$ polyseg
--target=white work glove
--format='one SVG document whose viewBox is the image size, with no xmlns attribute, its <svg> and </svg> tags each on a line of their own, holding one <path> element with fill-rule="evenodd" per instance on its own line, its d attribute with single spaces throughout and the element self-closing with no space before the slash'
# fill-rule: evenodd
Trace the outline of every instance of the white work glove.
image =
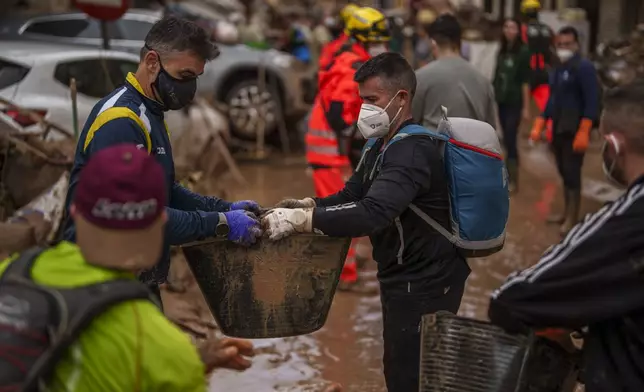
<svg viewBox="0 0 644 392">
<path fill-rule="evenodd" d="M 265 229 L 271 240 L 275 241 L 286 237 L 294 233 L 307 233 L 312 232 L 312 221 L 313 209 L 297 209 L 277 208 L 270 211 L 262 220 L 262 225 Z"/>
<path fill-rule="evenodd" d="M 287 208 L 291 209 L 296 208 L 312 208 L 316 207 L 315 200 L 311 198 L 300 199 L 302 200 L 292 199 L 285 199 L 276 204 L 274 208 Z"/>
</svg>

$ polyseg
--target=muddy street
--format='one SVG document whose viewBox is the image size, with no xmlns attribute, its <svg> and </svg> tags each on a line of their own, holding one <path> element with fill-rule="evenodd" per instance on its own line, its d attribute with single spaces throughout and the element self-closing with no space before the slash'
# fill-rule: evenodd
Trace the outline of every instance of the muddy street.
<svg viewBox="0 0 644 392">
<path fill-rule="evenodd" d="M 211 380 L 211 391 L 321 391 L 330 381 L 342 383 L 345 391 L 376 392 L 385 391 L 381 368 L 382 353 L 380 300 L 377 295 L 368 296 L 353 293 L 337 292 L 326 326 L 310 336 L 256 341 L 260 354 L 255 360 L 252 368 L 241 374 L 225 371 L 216 371 Z M 503 251 L 487 258 L 470 260 L 471 271 L 464 298 L 459 313 L 464 316 L 485 320 L 489 294 L 511 271 L 532 265 L 548 246 L 558 241 L 559 235 L 556 227 L 546 225 L 545 219 L 552 209 L 562 207 L 558 197 L 559 185 L 549 154 L 543 147 L 531 148 L 526 144 L 521 147 L 523 152 L 518 194 L 512 196 L 507 239 Z M 242 165 L 243 173 L 250 186 L 230 188 L 230 199 L 254 198 L 265 205 L 271 205 L 285 197 L 301 198 L 313 194 L 312 182 L 305 172 L 305 159 L 297 157 L 287 158 L 275 156 L 265 162 L 247 162 Z M 586 165 L 584 199 L 582 209 L 584 213 L 596 210 L 600 203 L 617 191 L 606 184 L 602 179 L 596 151 L 589 154 Z M 375 266 L 372 261 L 362 276 L 369 285 L 376 285 Z"/>
</svg>

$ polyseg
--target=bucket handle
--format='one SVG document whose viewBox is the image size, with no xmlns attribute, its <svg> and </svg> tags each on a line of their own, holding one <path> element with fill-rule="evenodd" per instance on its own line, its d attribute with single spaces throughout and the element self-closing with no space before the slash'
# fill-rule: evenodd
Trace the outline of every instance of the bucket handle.
<svg viewBox="0 0 644 392">
<path fill-rule="evenodd" d="M 524 377 L 526 373 L 528 361 L 530 355 L 535 342 L 535 335 L 534 331 L 530 330 L 528 336 L 528 343 L 522 361 L 521 366 L 517 380 L 518 380 L 517 384 L 513 392 L 521 392 L 523 385 L 524 381 Z"/>
</svg>

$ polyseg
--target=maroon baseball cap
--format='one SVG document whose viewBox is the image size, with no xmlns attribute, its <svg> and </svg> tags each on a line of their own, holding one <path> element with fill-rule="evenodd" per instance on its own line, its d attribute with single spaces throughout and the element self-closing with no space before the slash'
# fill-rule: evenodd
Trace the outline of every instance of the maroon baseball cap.
<svg viewBox="0 0 644 392">
<path fill-rule="evenodd" d="M 139 149 L 133 144 L 120 144 L 101 150 L 93 155 L 80 174 L 74 197 L 74 205 L 83 218 L 94 225 L 106 229 L 129 230 L 138 230 L 148 228 L 160 217 L 166 206 L 166 189 L 164 172 L 161 166 L 154 157 Z"/>
</svg>

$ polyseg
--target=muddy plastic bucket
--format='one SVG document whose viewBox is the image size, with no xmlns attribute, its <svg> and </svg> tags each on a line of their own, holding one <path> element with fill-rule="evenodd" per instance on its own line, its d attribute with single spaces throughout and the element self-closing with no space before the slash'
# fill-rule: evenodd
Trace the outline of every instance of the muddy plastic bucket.
<svg viewBox="0 0 644 392">
<path fill-rule="evenodd" d="M 293 336 L 313 333 L 325 324 L 351 240 L 347 238 L 334 238 L 312 234 L 308 235 L 295 235 L 276 242 L 264 240 L 250 248 L 245 248 L 225 240 L 217 239 L 182 246 L 183 252 L 210 309 L 223 333 L 229 336 L 255 339 Z"/>
<path fill-rule="evenodd" d="M 440 312 L 423 316 L 420 367 L 420 392 L 564 392 L 573 390 L 575 378 L 575 358 L 556 344 L 545 339 L 532 336 L 507 334 L 503 329 L 486 322 L 459 317 L 447 312 Z"/>
</svg>

